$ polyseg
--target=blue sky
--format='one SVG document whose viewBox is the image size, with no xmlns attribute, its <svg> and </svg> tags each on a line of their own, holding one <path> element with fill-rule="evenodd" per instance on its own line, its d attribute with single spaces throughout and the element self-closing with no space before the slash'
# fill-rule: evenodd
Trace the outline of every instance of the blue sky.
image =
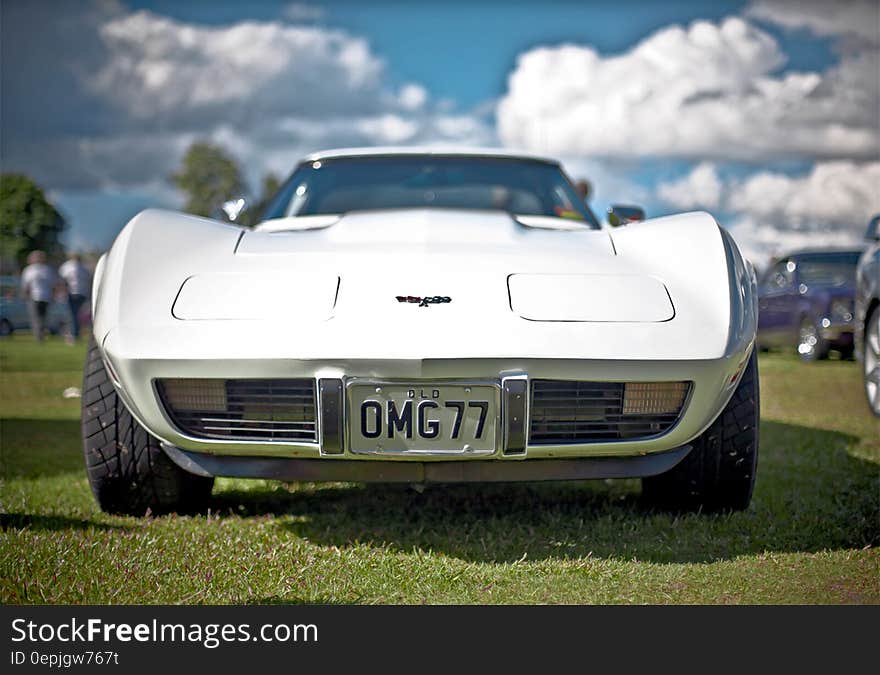
<svg viewBox="0 0 880 675">
<path fill-rule="evenodd" d="M 3 169 L 29 172 L 46 188 L 69 218 L 68 242 L 72 248 L 103 248 L 135 211 L 151 205 L 178 206 L 180 199 L 166 179 L 190 141 L 205 138 L 224 145 L 241 161 L 253 185 L 268 170 L 285 174 L 302 153 L 327 146 L 438 142 L 516 147 L 560 156 L 571 173 L 591 177 L 596 187 L 593 209 L 601 212 L 612 201 L 642 202 L 652 215 L 702 207 L 717 214 L 754 258 L 792 245 L 854 243 L 872 211 L 880 210 L 878 24 L 876 0 L 828 3 L 757 0 L 753 2 L 376 2 L 328 2 L 100 0 L 85 3 L 9 0 L 2 5 L 2 80 L 0 153 Z"/>
</svg>

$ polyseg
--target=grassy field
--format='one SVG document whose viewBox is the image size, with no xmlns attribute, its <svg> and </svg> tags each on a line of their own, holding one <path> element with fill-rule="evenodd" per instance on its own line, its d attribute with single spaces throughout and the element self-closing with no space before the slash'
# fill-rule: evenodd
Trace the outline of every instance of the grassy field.
<svg viewBox="0 0 880 675">
<path fill-rule="evenodd" d="M 641 506 L 637 480 L 563 484 L 434 487 L 421 494 L 401 486 L 283 484 L 261 481 L 218 480 L 210 513 L 199 517 L 125 518 L 104 516 L 95 506 L 86 481 L 81 454 L 78 399 L 63 399 L 64 388 L 79 385 L 84 349 L 53 341 L 41 346 L 19 337 L 0 341 L 0 519 L 0 602 L 12 603 L 879 603 L 880 591 L 880 425 L 867 411 L 856 364 L 833 361 L 806 366 L 788 355 L 761 355 L 762 419 L 758 482 L 752 507 L 745 513 L 709 516 L 654 513 Z"/>
</svg>

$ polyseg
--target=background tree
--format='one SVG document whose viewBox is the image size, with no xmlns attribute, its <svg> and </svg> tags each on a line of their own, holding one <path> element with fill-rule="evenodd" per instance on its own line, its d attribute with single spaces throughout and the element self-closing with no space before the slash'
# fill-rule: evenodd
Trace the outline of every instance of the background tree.
<svg viewBox="0 0 880 675">
<path fill-rule="evenodd" d="M 0 175 L 0 264 L 5 268 L 11 265 L 23 266 L 28 252 L 35 249 L 41 249 L 51 257 L 60 257 L 63 253 L 60 237 L 66 225 L 65 220 L 55 207 L 48 201 L 43 191 L 33 180 L 21 174 L 5 173 Z"/>
<path fill-rule="evenodd" d="M 272 198 L 281 186 L 281 180 L 274 172 L 270 172 L 264 175 L 261 187 L 259 199 L 248 207 L 246 214 L 246 224 L 253 226 L 257 224 L 260 217 Z"/>
<path fill-rule="evenodd" d="M 204 216 L 213 216 L 225 201 L 238 197 L 247 192 L 238 164 L 221 147 L 203 142 L 196 142 L 191 145 L 184 156 L 180 170 L 170 177 L 172 182 L 187 195 L 185 210 L 193 214 Z"/>
</svg>

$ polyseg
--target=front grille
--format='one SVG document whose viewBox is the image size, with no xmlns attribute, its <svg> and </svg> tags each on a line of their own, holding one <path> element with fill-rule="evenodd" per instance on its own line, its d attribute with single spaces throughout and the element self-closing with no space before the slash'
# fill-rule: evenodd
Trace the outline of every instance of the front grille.
<svg viewBox="0 0 880 675">
<path fill-rule="evenodd" d="M 671 429 L 680 417 L 690 386 L 689 382 L 639 383 L 574 381 L 551 380 L 533 380 L 531 391 L 530 422 L 530 443 L 536 445 L 548 445 L 599 442 L 622 440 L 638 440 L 658 436 Z"/>
<path fill-rule="evenodd" d="M 189 379 L 175 378 L 156 380 L 158 396 L 172 422 L 183 432 L 194 437 L 230 440 L 255 441 L 317 442 L 315 383 L 310 379 Z"/>
</svg>

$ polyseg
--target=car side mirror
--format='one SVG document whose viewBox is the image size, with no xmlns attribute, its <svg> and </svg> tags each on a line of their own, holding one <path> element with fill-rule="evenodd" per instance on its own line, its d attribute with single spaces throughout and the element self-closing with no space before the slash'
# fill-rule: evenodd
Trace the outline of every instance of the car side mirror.
<svg viewBox="0 0 880 675">
<path fill-rule="evenodd" d="M 237 223 L 241 221 L 243 217 L 247 212 L 248 206 L 247 200 L 243 197 L 239 197 L 223 202 L 216 216 L 217 219 L 232 223 Z"/>
<path fill-rule="evenodd" d="M 618 227 L 632 222 L 636 222 L 645 220 L 645 212 L 642 207 L 631 205 L 620 205 L 616 204 L 609 207 L 607 213 L 607 220 L 610 225 L 614 227 Z"/>
<path fill-rule="evenodd" d="M 874 241 L 880 241 L 880 215 L 875 215 L 870 221 L 865 234 L 865 240 L 873 242 Z"/>
</svg>

